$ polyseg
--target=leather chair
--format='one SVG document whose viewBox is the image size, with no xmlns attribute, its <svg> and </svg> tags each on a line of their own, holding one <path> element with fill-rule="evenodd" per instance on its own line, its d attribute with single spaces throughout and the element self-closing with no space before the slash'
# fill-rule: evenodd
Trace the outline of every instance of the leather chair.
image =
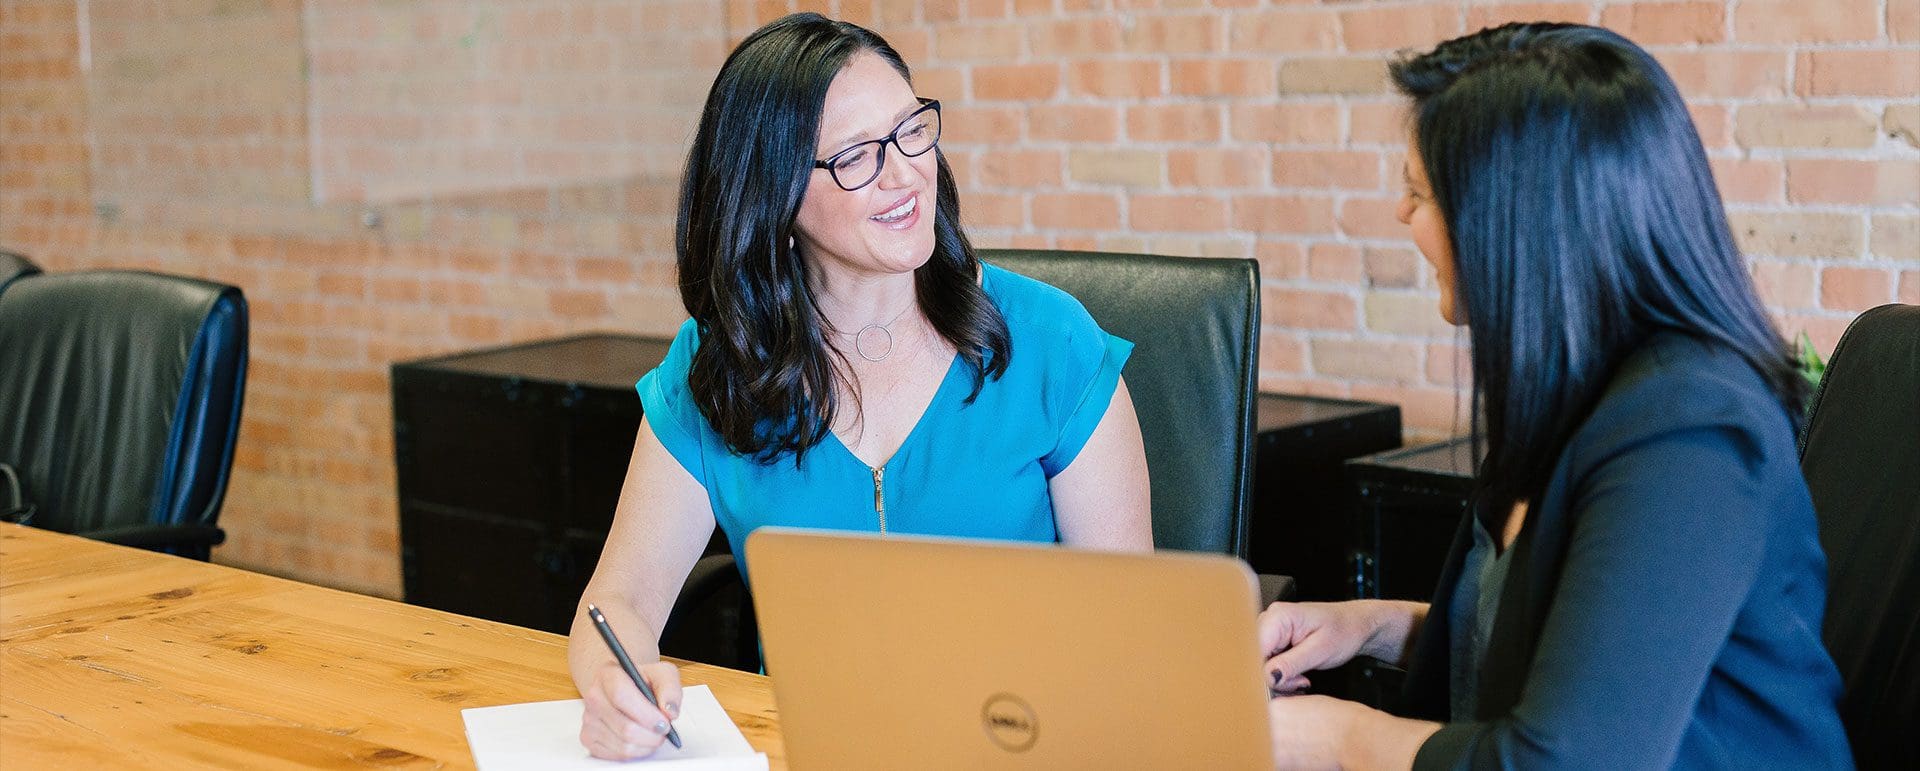
<svg viewBox="0 0 1920 771">
<path fill-rule="evenodd" d="M 1914 734 L 1920 723 L 1920 603 L 1920 305 L 1886 305 L 1865 312 L 1852 323 L 1835 349 L 1813 401 L 1801 444 L 1801 462 L 1819 521 L 1821 541 L 1828 560 L 1828 596 L 1823 637 L 1845 681 L 1840 710 L 1860 769 L 1920 769 L 1920 741 Z"/>
<path fill-rule="evenodd" d="M 41 269 L 29 259 L 22 255 L 0 249 L 0 293 L 16 279 L 23 278 L 41 273 Z"/>
<path fill-rule="evenodd" d="M 216 525 L 231 466 L 240 416 L 247 360 L 247 306 L 239 288 L 190 278 L 129 271 L 91 271 L 42 275 L 15 284 L 0 297 L 0 380 L 0 461 L 16 469 L 30 507 L 13 517 L 35 526 L 204 560 L 225 535 Z"/>
<path fill-rule="evenodd" d="M 1033 250 L 981 250 L 982 261 L 1046 282 L 1076 297 L 1105 331 L 1136 343 L 1123 372 L 1139 418 L 1149 467 L 1155 548 L 1219 553 L 1245 558 L 1251 490 L 1260 315 L 1258 263 L 1249 259 L 1201 259 L 1129 254 Z"/>
<path fill-rule="evenodd" d="M 1123 372 L 1140 421 L 1150 474 L 1155 548 L 1220 553 L 1245 559 L 1248 539 L 1260 320 L 1258 263 L 1248 259 L 1201 259 L 1129 254 L 1040 250 L 980 250 L 981 260 L 1048 283 L 1074 295 L 1105 330 L 1135 343 L 1135 349 Z M 662 650 L 671 654 L 678 648 L 698 659 L 719 658 L 727 665 L 746 668 L 748 657 L 757 665 L 750 596 L 734 589 L 740 582 L 731 554 L 702 558 L 688 579 L 662 639 Z M 722 652 L 680 649 L 675 638 L 718 618 L 737 625 L 740 643 Z M 1260 576 L 1262 603 L 1293 596 L 1293 581 L 1286 576 Z"/>
</svg>

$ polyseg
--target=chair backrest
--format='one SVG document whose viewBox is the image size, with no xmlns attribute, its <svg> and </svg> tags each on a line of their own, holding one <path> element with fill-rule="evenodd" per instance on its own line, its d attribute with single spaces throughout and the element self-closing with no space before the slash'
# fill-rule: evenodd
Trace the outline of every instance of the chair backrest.
<svg viewBox="0 0 1920 771">
<path fill-rule="evenodd" d="M 132 271 L 88 271 L 42 275 L 16 284 L 0 295 L 0 400 L 0 460 L 19 469 L 38 509 L 33 524 L 55 530 L 80 533 L 138 525 L 214 525 L 225 490 L 240 416 L 247 358 L 247 305 L 239 288 L 195 279 Z"/>
<path fill-rule="evenodd" d="M 22 255 L 4 250 L 0 250 L 0 291 L 4 291 L 14 280 L 40 273 L 41 269 L 29 259 Z"/>
<path fill-rule="evenodd" d="M 1920 720 L 1920 306 L 1890 305 L 1869 310 L 1852 323 L 1831 357 L 1802 438 L 1802 465 L 1820 523 L 1821 538 L 1828 560 L 1829 598 L 1823 636 L 1845 680 L 1841 712 L 1861 768 L 1920 768 L 1920 745 L 1913 737 Z"/>
<path fill-rule="evenodd" d="M 1141 426 L 1150 475 L 1155 544 L 1162 548 L 1246 555 L 1260 320 L 1258 264 L 1253 260 L 1184 258 L 1145 255 L 1039 250 L 980 250 L 981 260 L 1056 286 L 1077 298 L 1106 331 L 1136 343 L 1135 351 L 1123 371 Z"/>
</svg>

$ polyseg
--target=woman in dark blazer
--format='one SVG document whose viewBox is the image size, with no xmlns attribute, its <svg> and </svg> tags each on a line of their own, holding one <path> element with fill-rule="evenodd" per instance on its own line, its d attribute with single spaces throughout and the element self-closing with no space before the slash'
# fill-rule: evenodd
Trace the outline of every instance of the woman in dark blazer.
<svg viewBox="0 0 1920 771">
<path fill-rule="evenodd" d="M 1401 219 L 1438 275 L 1442 316 L 1471 330 L 1476 419 L 1486 450 L 1475 494 L 1432 602 L 1281 603 L 1262 614 L 1261 631 L 1277 695 L 1270 705 L 1276 762 L 1283 767 L 1408 768 L 1848 768 L 1853 764 L 1836 708 L 1841 680 L 1820 639 L 1826 568 L 1793 440 L 1805 390 L 1785 343 L 1769 324 L 1731 235 L 1702 146 L 1674 84 L 1647 53 L 1612 32 L 1585 26 L 1533 24 L 1486 29 L 1393 64 L 1393 80 L 1413 102 Z M 1408 694 L 1399 716 L 1320 696 L 1299 696 L 1315 670 L 1343 664 L 1360 654 L 1408 665 Z"/>
</svg>

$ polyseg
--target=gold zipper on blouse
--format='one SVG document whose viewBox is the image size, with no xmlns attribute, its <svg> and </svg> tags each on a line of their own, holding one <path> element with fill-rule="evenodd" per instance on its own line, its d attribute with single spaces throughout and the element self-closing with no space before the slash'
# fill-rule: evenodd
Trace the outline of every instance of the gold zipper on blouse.
<svg viewBox="0 0 1920 771">
<path fill-rule="evenodd" d="M 878 518 L 879 532 L 884 535 L 887 531 L 887 521 L 884 501 L 883 486 L 884 467 L 870 467 L 873 476 L 874 490 L 874 509 Z"/>
</svg>

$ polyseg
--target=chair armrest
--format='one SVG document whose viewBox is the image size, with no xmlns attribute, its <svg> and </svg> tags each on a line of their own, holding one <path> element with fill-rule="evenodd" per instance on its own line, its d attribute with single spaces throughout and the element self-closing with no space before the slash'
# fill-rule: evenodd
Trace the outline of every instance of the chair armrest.
<svg viewBox="0 0 1920 771">
<path fill-rule="evenodd" d="M 201 553 L 213 546 L 223 543 L 225 538 L 224 530 L 216 526 L 192 524 L 176 525 L 146 525 L 82 532 L 76 534 L 94 540 L 122 545 L 155 550 L 161 550 L 170 547 L 197 547 L 197 553 Z"/>
<path fill-rule="evenodd" d="M 1259 608 L 1263 610 L 1274 602 L 1291 601 L 1295 595 L 1297 586 L 1293 578 L 1289 576 L 1266 574 L 1259 574 L 1257 578 L 1259 583 Z"/>
</svg>

